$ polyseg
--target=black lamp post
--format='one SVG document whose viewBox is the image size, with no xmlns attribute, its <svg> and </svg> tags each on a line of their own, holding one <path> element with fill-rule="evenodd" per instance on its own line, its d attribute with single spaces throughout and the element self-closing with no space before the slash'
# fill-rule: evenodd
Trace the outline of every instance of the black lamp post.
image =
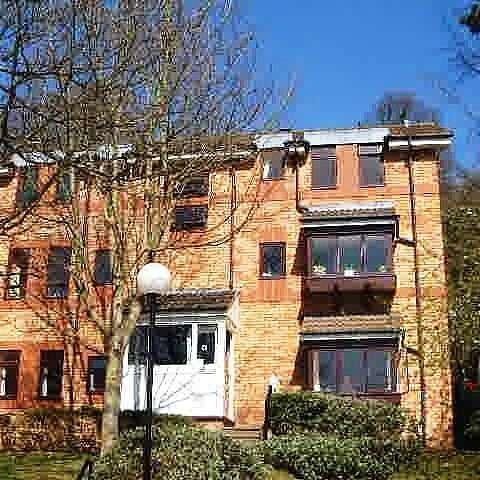
<svg viewBox="0 0 480 480">
<path fill-rule="evenodd" d="M 146 357 L 147 362 L 146 369 L 146 410 L 145 433 L 143 449 L 143 480 L 151 480 L 151 468 L 153 436 L 152 434 L 153 418 L 153 367 L 154 363 L 153 348 L 153 332 L 155 324 L 156 304 L 156 296 L 165 293 L 169 288 L 171 279 L 171 275 L 168 269 L 164 265 L 152 262 L 141 268 L 137 277 L 137 289 L 139 295 L 146 296 L 149 313 L 149 321 L 146 333 Z"/>
</svg>

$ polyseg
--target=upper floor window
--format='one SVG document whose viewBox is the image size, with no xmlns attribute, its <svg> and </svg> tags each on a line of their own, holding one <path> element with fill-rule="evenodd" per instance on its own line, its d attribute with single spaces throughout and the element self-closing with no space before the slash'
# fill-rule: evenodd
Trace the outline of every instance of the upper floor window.
<svg viewBox="0 0 480 480">
<path fill-rule="evenodd" d="M 329 188 L 336 187 L 337 183 L 337 165 L 336 150 L 335 146 L 329 147 L 314 148 L 311 150 L 312 170 L 312 188 Z"/>
<path fill-rule="evenodd" d="M 13 398 L 17 397 L 20 356 L 20 351 L 12 350 L 4 350 L 0 352 L 0 399 L 7 398 Z"/>
<path fill-rule="evenodd" d="M 193 177 L 185 181 L 178 184 L 175 189 L 175 196 L 180 197 L 186 197 L 207 196 L 209 192 L 209 178 L 208 174 Z"/>
<path fill-rule="evenodd" d="M 173 228 L 176 230 L 187 230 L 206 227 L 208 216 L 208 207 L 205 205 L 187 205 L 183 206 L 179 206 L 175 207 L 174 216 L 175 216 Z"/>
<path fill-rule="evenodd" d="M 18 203 L 21 208 L 26 208 L 36 201 L 39 195 L 38 179 L 39 173 L 38 167 L 30 165 L 25 167 L 21 171 L 21 175 L 19 183 L 18 198 Z"/>
<path fill-rule="evenodd" d="M 313 379 L 317 389 L 323 391 L 344 394 L 369 393 L 387 393 L 396 391 L 396 368 L 393 348 L 341 348 L 317 351 L 313 354 L 319 356 L 313 361 L 318 363 L 314 371 L 318 371 L 318 378 Z"/>
<path fill-rule="evenodd" d="M 91 392 L 102 392 L 105 390 L 106 380 L 106 356 L 92 356 L 88 358 L 88 390 Z"/>
<path fill-rule="evenodd" d="M 64 356 L 64 350 L 48 350 L 40 352 L 40 397 L 57 399 L 61 397 L 62 391 L 63 366 Z"/>
<path fill-rule="evenodd" d="M 70 274 L 71 248 L 66 247 L 53 247 L 50 251 L 48 259 L 47 274 L 47 296 L 57 298 L 65 298 L 68 294 Z"/>
<path fill-rule="evenodd" d="M 12 249 L 10 253 L 8 271 L 6 280 L 7 282 L 6 297 L 9 299 L 21 299 L 25 297 L 27 281 L 29 258 L 29 249 L 19 249 Z"/>
<path fill-rule="evenodd" d="M 384 161 L 381 148 L 381 145 L 374 144 L 372 145 L 359 145 L 359 166 L 360 186 L 383 186 L 385 178 L 385 170 Z"/>
<path fill-rule="evenodd" d="M 262 243 L 260 246 L 260 275 L 263 277 L 270 278 L 286 276 L 286 258 L 285 252 L 286 248 L 285 243 Z"/>
<path fill-rule="evenodd" d="M 368 234 L 334 235 L 314 237 L 309 238 L 310 274 L 317 275 L 333 274 L 351 276 L 363 273 L 385 273 L 391 271 L 392 233 L 370 233 Z"/>
<path fill-rule="evenodd" d="M 269 151 L 265 151 L 262 153 L 263 165 L 263 180 L 271 180 L 283 178 L 285 169 L 284 163 L 284 152 L 281 150 L 271 150 Z"/>
<path fill-rule="evenodd" d="M 68 170 L 64 170 L 58 174 L 57 185 L 57 189 L 56 196 L 58 201 L 63 203 L 70 202 L 72 195 L 72 173 Z"/>
<path fill-rule="evenodd" d="M 98 285 L 112 284 L 113 280 L 113 273 L 111 257 L 111 251 L 104 249 L 102 250 L 97 250 L 95 257 L 95 269 L 94 273 L 95 277 L 95 283 Z"/>
</svg>

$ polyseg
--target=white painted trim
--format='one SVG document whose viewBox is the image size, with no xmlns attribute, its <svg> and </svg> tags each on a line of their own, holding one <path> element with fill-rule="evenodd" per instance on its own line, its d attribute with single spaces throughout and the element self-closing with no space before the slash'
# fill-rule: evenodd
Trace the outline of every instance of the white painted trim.
<svg viewBox="0 0 480 480">
<path fill-rule="evenodd" d="M 279 132 L 275 133 L 259 135 L 255 138 L 255 143 L 259 149 L 283 148 L 285 142 L 292 140 L 292 132 Z"/>
<path fill-rule="evenodd" d="M 329 145 L 367 144 L 376 143 L 383 143 L 385 139 L 390 133 L 390 129 L 383 127 L 374 127 L 370 128 L 363 128 L 341 129 L 310 131 L 305 132 L 304 139 L 309 142 L 312 146 Z"/>
<path fill-rule="evenodd" d="M 304 343 L 320 341 L 354 340 L 374 340 L 378 339 L 399 340 L 401 336 L 400 332 L 343 332 L 341 333 L 332 333 L 310 334 L 301 334 L 301 341 Z"/>
<path fill-rule="evenodd" d="M 412 137 L 410 144 L 412 148 L 418 148 L 416 149 L 427 148 L 444 148 L 450 146 L 452 142 L 451 138 L 439 138 L 429 137 L 420 139 L 418 138 Z M 390 139 L 388 142 L 388 146 L 390 150 L 404 150 L 409 148 L 409 144 L 408 140 L 402 139 Z"/>
<path fill-rule="evenodd" d="M 320 391 L 319 372 L 319 354 L 318 350 L 313 350 L 309 352 L 311 357 L 311 363 L 312 385 L 313 391 Z"/>
<path fill-rule="evenodd" d="M 331 218 L 327 217 L 325 219 L 312 217 L 311 221 L 308 217 L 303 219 L 303 224 L 302 228 L 306 229 L 313 228 L 331 227 L 346 226 L 366 226 L 375 225 L 396 226 L 396 220 L 388 218 L 375 218 L 355 219 L 349 220 L 351 219 L 340 218 L 336 221 Z"/>
</svg>

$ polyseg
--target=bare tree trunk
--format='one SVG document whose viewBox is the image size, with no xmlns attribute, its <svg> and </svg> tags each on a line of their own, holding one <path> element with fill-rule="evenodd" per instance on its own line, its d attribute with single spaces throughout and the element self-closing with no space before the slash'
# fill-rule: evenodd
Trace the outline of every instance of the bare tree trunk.
<svg viewBox="0 0 480 480">
<path fill-rule="evenodd" d="M 112 349 L 107 363 L 106 382 L 104 396 L 104 410 L 102 418 L 102 455 L 109 452 L 118 438 L 119 432 L 119 421 L 121 393 L 122 358 L 121 351 Z"/>
</svg>

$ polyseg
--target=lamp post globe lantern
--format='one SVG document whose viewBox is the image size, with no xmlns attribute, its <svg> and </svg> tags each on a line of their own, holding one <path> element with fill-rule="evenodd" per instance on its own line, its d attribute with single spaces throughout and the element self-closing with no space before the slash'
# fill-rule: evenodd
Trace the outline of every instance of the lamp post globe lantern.
<svg viewBox="0 0 480 480">
<path fill-rule="evenodd" d="M 145 433 L 143 449 L 143 480 L 151 480 L 152 451 L 153 437 L 152 433 L 153 417 L 153 332 L 155 325 L 156 295 L 163 294 L 167 292 L 170 286 L 171 280 L 171 274 L 167 267 L 158 263 L 152 262 L 143 266 L 139 271 L 137 275 L 137 292 L 139 296 L 146 296 L 149 313 L 149 322 L 146 330 L 146 357 L 147 361 L 146 370 L 146 408 Z"/>
<path fill-rule="evenodd" d="M 152 262 L 145 265 L 139 270 L 137 277 L 137 291 L 139 295 L 156 294 L 160 294 L 165 293 L 169 289 L 171 281 L 171 274 L 167 267 L 159 263 Z"/>
</svg>

